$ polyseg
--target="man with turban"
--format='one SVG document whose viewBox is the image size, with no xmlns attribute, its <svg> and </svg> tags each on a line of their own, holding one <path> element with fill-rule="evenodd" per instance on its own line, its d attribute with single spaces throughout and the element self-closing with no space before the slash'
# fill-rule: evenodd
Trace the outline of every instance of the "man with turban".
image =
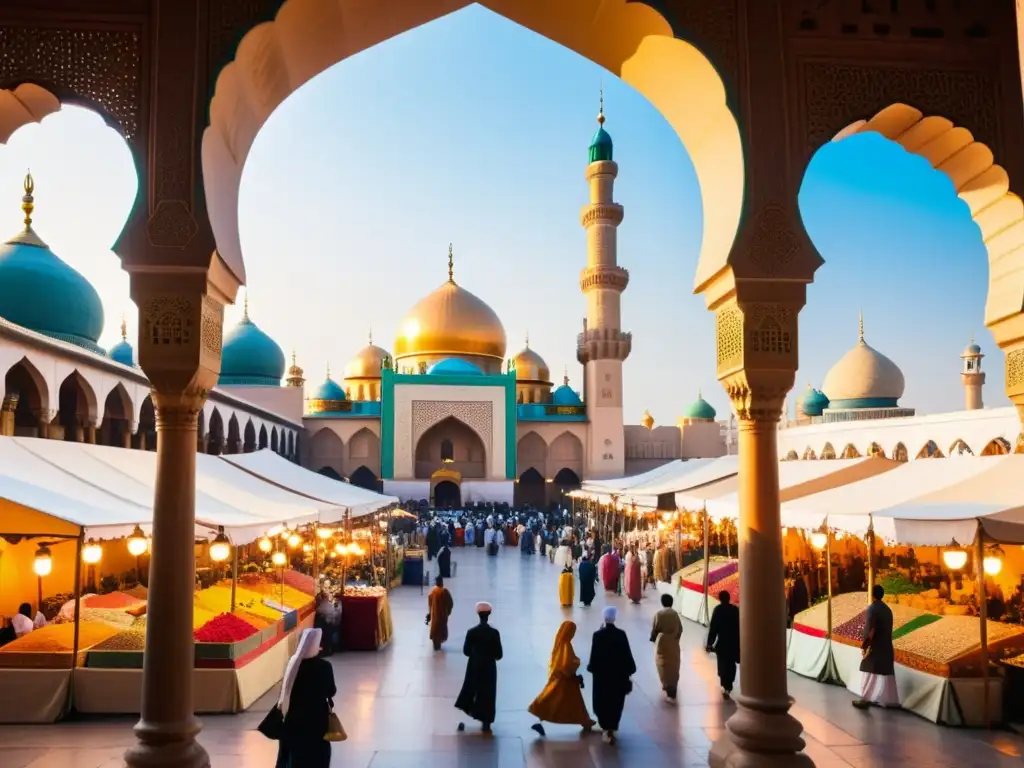
<svg viewBox="0 0 1024 768">
<path fill-rule="evenodd" d="M 463 686 L 455 703 L 455 707 L 481 723 L 483 732 L 489 733 L 495 717 L 496 707 L 497 661 L 502 659 L 503 654 L 499 632 L 488 623 L 492 608 L 489 603 L 479 602 L 475 608 L 479 619 L 478 625 L 468 630 L 464 644 L 464 653 L 468 658 Z M 460 732 L 465 730 L 465 724 L 460 722 L 458 728 Z"/>
<path fill-rule="evenodd" d="M 604 627 L 594 632 L 588 668 L 593 677 L 593 709 L 608 744 L 615 744 L 626 696 L 632 691 L 631 677 L 637 670 L 626 633 L 615 626 L 618 610 L 613 606 L 608 606 L 603 610 Z"/>
</svg>

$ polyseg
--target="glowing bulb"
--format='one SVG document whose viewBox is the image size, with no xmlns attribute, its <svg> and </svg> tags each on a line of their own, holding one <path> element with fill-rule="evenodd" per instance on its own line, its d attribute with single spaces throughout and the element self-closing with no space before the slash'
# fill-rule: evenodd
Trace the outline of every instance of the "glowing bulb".
<svg viewBox="0 0 1024 768">
<path fill-rule="evenodd" d="M 312 552 L 312 546 L 307 543 L 303 545 L 302 550 L 303 552 L 308 554 L 308 553 Z"/>
<path fill-rule="evenodd" d="M 301 537 L 295 533 L 291 533 L 287 539 L 289 547 L 294 548 L 298 547 L 301 542 Z"/>
<path fill-rule="evenodd" d="M 814 532 L 811 537 L 811 543 L 813 548 L 820 550 L 825 548 L 828 542 L 827 534 L 820 532 Z"/>
<path fill-rule="evenodd" d="M 999 574 L 1001 570 L 1002 564 L 1001 558 L 994 556 L 984 557 L 983 564 L 984 571 L 987 575 L 994 576 Z"/>
<path fill-rule="evenodd" d="M 334 550 L 338 555 L 343 554 L 346 550 L 345 544 L 340 543 L 336 543 Z"/>
<path fill-rule="evenodd" d="M 271 541 L 268 537 L 265 536 L 259 540 L 258 546 L 261 551 L 265 553 L 269 553 L 272 549 L 273 545 Z"/>
<path fill-rule="evenodd" d="M 127 547 L 129 552 L 132 556 L 139 557 L 147 551 L 148 547 L 148 542 L 140 527 L 137 525 L 130 536 L 127 541 Z"/>
<path fill-rule="evenodd" d="M 280 551 L 277 551 L 273 553 L 271 560 L 273 565 L 280 567 L 284 566 L 287 562 L 287 558 L 284 552 Z"/>
<path fill-rule="evenodd" d="M 960 570 L 966 565 L 968 557 L 967 552 L 962 550 L 946 550 L 943 554 L 943 561 L 947 567 L 953 570 Z"/>
<path fill-rule="evenodd" d="M 49 548 L 44 545 L 40 545 L 35 554 L 33 565 L 33 570 L 36 575 L 41 578 L 51 575 L 52 569 L 52 557 Z"/>
<path fill-rule="evenodd" d="M 318 528 L 317 534 L 320 539 L 325 540 L 329 538 L 333 535 L 333 531 L 329 528 Z"/>
<path fill-rule="evenodd" d="M 100 562 L 102 558 L 102 547 L 98 544 L 91 542 L 83 548 L 82 557 L 84 562 L 89 565 L 94 565 Z"/>
<path fill-rule="evenodd" d="M 216 562 L 225 562 L 231 555 L 231 543 L 224 531 L 222 526 L 217 535 L 211 544 L 209 550 L 210 559 Z"/>
<path fill-rule="evenodd" d="M 789 531 L 788 527 L 783 527 L 782 530 L 782 536 L 784 537 L 788 536 Z"/>
</svg>

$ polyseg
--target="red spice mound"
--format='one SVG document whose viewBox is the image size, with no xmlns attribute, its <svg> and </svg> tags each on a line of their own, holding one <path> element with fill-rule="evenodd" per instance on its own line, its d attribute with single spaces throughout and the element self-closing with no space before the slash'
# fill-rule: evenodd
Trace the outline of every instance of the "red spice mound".
<svg viewBox="0 0 1024 768">
<path fill-rule="evenodd" d="M 285 585 L 293 588 L 309 595 L 314 595 L 316 592 L 316 583 L 312 577 L 294 570 L 290 569 L 283 573 Z"/>
<path fill-rule="evenodd" d="M 194 631 L 194 638 L 197 642 L 212 643 L 233 643 L 247 639 L 258 632 L 257 628 L 233 614 L 227 613 L 222 613 L 209 621 L 199 629 Z"/>
<path fill-rule="evenodd" d="M 94 595 L 83 599 L 83 606 L 89 608 L 95 608 L 118 609 L 136 605 L 144 601 L 132 596 L 118 591 L 100 595 Z"/>
</svg>

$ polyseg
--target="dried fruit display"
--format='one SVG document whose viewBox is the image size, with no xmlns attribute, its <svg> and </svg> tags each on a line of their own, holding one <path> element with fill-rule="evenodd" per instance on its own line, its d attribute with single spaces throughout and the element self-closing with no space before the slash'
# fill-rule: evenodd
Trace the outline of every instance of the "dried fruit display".
<svg viewBox="0 0 1024 768">
<path fill-rule="evenodd" d="M 898 627 L 894 627 L 892 637 L 894 642 L 900 638 L 939 620 L 943 618 L 938 614 L 925 613 Z"/>
<path fill-rule="evenodd" d="M 51 624 L 28 633 L 0 648 L 0 653 L 71 653 L 74 647 L 74 624 Z M 79 631 L 79 650 L 86 650 L 118 633 L 117 628 L 103 622 L 81 621 Z"/>
<path fill-rule="evenodd" d="M 865 606 L 864 611 L 843 624 L 835 626 L 833 630 L 833 638 L 842 643 L 859 647 L 862 641 L 866 620 L 867 610 Z M 927 621 L 939 619 L 938 614 L 928 614 L 918 609 L 903 605 L 893 604 L 889 606 L 893 615 L 894 636 L 902 628 L 924 616 L 933 617 Z M 859 593 L 864 595 L 866 601 L 866 593 Z"/>
<path fill-rule="evenodd" d="M 708 567 L 708 579 L 709 585 L 738 572 L 738 561 L 734 559 L 720 558 L 712 558 Z M 703 593 L 704 567 L 704 562 L 700 561 L 686 568 L 681 577 L 681 585 L 686 588 Z"/>
<path fill-rule="evenodd" d="M 124 609 L 83 607 L 80 613 L 80 617 L 83 622 L 100 622 L 111 625 L 117 631 L 129 627 L 134 623 L 136 617 L 129 615 Z"/>
<path fill-rule="evenodd" d="M 733 573 L 709 585 L 709 596 L 717 600 L 719 592 L 724 591 L 729 592 L 731 603 L 737 606 L 740 602 L 739 585 L 739 573 Z"/>
<path fill-rule="evenodd" d="M 349 597 L 378 598 L 386 596 L 387 592 L 383 587 L 375 586 L 364 586 L 350 585 L 345 587 L 344 592 L 344 597 Z"/>
<path fill-rule="evenodd" d="M 906 656 L 917 656 L 925 661 L 940 664 L 948 664 L 958 658 L 980 650 L 980 621 L 977 617 L 943 616 L 939 620 L 918 629 L 894 641 L 894 648 Z M 995 645 L 1007 639 L 1024 635 L 1024 629 L 1020 626 L 988 621 L 987 625 L 989 645 Z"/>
<path fill-rule="evenodd" d="M 250 637 L 258 632 L 257 628 L 231 613 L 224 613 L 215 617 L 200 629 L 194 631 L 194 637 L 197 642 L 210 643 L 235 643 Z"/>
<path fill-rule="evenodd" d="M 1024 654 L 1018 654 L 1020 655 L 1011 656 L 1006 658 L 1002 660 L 1004 664 L 1024 669 Z"/>
<path fill-rule="evenodd" d="M 853 592 L 836 595 L 832 598 L 832 620 L 833 630 L 855 618 L 867 608 L 867 592 Z M 794 618 L 794 627 L 803 630 L 809 630 L 806 634 L 821 636 L 827 631 L 828 615 L 827 601 L 823 601 L 797 614 Z"/>
<path fill-rule="evenodd" d="M 101 651 L 141 651 L 145 648 L 146 616 L 138 617 L 132 626 L 125 630 L 94 646 L 93 650 Z"/>
</svg>

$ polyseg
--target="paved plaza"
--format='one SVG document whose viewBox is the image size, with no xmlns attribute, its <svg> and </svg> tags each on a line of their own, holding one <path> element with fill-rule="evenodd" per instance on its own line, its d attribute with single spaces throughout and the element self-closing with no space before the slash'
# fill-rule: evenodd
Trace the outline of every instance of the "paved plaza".
<svg viewBox="0 0 1024 768">
<path fill-rule="evenodd" d="M 456 550 L 457 577 L 448 582 L 456 603 L 451 639 L 440 654 L 432 652 L 424 623 L 426 605 L 419 589 L 403 588 L 391 592 L 396 639 L 379 654 L 343 654 L 333 658 L 339 694 L 335 704 L 350 739 L 334 746 L 332 765 L 347 768 L 592 768 L 623 766 L 706 766 L 709 747 L 735 706 L 720 699 L 713 658 L 703 652 L 704 628 L 686 621 L 682 679 L 678 704 L 662 700 L 648 635 L 658 596 L 649 589 L 641 606 L 630 605 L 621 597 L 600 595 L 592 608 L 559 609 L 557 599 L 558 568 L 540 557 L 523 558 L 516 549 L 505 548 L 497 558 L 487 558 L 480 549 Z M 1008 733 L 943 729 L 905 712 L 853 710 L 847 690 L 790 676 L 790 691 L 798 703 L 794 710 L 806 729 L 807 751 L 820 768 L 831 766 L 933 768 L 998 768 L 1021 764 L 1024 739 Z M 581 627 L 574 647 L 585 664 L 589 651 L 589 635 L 599 624 L 605 601 L 619 605 L 619 625 L 627 631 L 639 667 L 616 748 L 604 744 L 599 735 L 581 736 L 575 727 L 548 726 L 545 740 L 532 731 L 527 706 L 544 685 L 551 644 L 560 621 L 571 616 Z M 133 719 L 107 719 L 34 727 L 0 727 L 0 767 L 5 768 L 114 768 L 131 739 Z M 461 645 L 465 630 L 475 622 L 474 604 L 481 599 L 494 603 L 493 623 L 502 633 L 505 657 L 499 665 L 498 714 L 493 736 L 483 736 L 471 722 L 465 734 L 455 732 L 462 715 L 452 707 L 465 671 Z M 254 729 L 276 697 L 275 691 L 242 716 L 205 716 L 200 739 L 210 753 L 214 768 L 271 768 L 277 749 Z"/>
</svg>

